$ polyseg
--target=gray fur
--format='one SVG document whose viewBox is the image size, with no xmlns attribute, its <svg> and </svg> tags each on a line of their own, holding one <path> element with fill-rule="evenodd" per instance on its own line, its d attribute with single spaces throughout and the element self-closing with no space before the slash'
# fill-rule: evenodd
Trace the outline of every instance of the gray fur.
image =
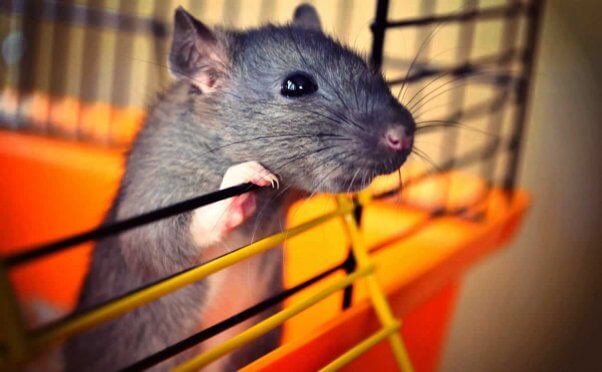
<svg viewBox="0 0 602 372">
<path fill-rule="evenodd" d="M 106 220 L 110 222 L 126 218 L 218 189 L 223 175 L 230 166 L 254 159 L 281 178 L 281 190 L 260 190 L 257 194 L 257 213 L 216 247 L 196 247 L 189 231 L 190 213 L 156 222 L 99 242 L 93 252 L 92 263 L 82 291 L 78 309 L 84 309 L 207 260 L 206 252 L 213 248 L 222 253 L 281 230 L 288 205 L 301 195 L 316 192 L 341 192 L 361 189 L 376 175 L 395 171 L 403 162 L 407 154 L 391 154 L 381 145 L 383 133 L 392 125 L 405 126 L 411 133 L 415 125 L 410 115 L 391 94 L 381 74 L 372 70 L 361 57 L 319 31 L 293 25 L 267 26 L 245 31 L 217 30 L 214 35 L 225 60 L 216 90 L 210 93 L 203 92 L 195 82 L 195 68 L 171 64 L 180 79 L 157 100 L 132 147 L 118 195 Z M 123 367 L 188 336 L 199 330 L 211 282 L 208 278 L 151 303 L 121 318 L 95 328 L 69 341 L 64 352 L 67 370 L 105 371 Z M 260 298 L 268 297 L 282 289 L 281 250 L 273 250 L 252 263 L 260 266 L 264 275 L 273 279 L 264 287 L 250 285 Z M 280 95 L 281 82 L 294 71 L 303 71 L 313 76 L 319 88 L 316 94 L 293 99 Z M 236 369 L 276 346 L 279 334 L 277 330 L 258 342 L 235 353 L 226 365 Z M 169 362 L 158 367 L 162 370 L 174 362 Z"/>
</svg>

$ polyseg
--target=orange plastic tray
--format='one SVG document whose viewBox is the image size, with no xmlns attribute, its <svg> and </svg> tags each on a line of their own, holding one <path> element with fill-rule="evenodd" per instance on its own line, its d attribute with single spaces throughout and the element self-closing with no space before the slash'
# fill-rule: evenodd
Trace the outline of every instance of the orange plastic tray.
<svg viewBox="0 0 602 372">
<path fill-rule="evenodd" d="M 436 368 L 462 273 L 485 254 L 499 247 L 513 235 L 529 202 L 525 193 L 517 191 L 511 203 L 503 192 L 495 190 L 480 204 L 487 207 L 485 217 L 477 222 L 460 216 L 445 216 L 431 220 L 426 209 L 431 201 L 440 200 L 440 182 L 428 182 L 407 191 L 403 206 L 389 201 L 376 202 L 365 208 L 361 227 L 366 243 L 373 249 L 380 247 L 374 254 L 378 279 L 387 292 L 395 313 L 404 319 L 402 332 L 417 371 L 432 371 Z M 71 142 L 0 131 L 0 206 L 0 253 L 4 254 L 17 248 L 68 235 L 98 225 L 109 206 L 122 171 L 122 153 Z M 361 282 L 355 285 L 353 307 L 346 312 L 341 311 L 342 293 L 335 294 L 285 323 L 283 346 L 248 366 L 244 370 L 314 370 L 324 365 L 366 337 L 379 326 L 366 299 L 366 290 Z M 85 245 L 19 268 L 10 274 L 22 304 L 42 299 L 66 311 L 73 308 L 86 267 L 91 244 Z M 340 221 L 331 221 L 311 231 L 288 241 L 285 253 L 285 283 L 290 286 L 341 262 L 347 254 L 347 242 Z M 387 343 L 383 342 L 348 366 L 348 370 L 391 370 L 393 361 Z M 296 224 L 334 208 L 333 198 L 319 195 L 310 201 L 302 201 L 289 212 L 289 224 Z M 461 175 L 451 175 L 453 203 L 459 204 L 470 199 L 479 187 L 475 180 Z M 316 290 L 336 276 L 288 299 L 289 304 Z"/>
</svg>

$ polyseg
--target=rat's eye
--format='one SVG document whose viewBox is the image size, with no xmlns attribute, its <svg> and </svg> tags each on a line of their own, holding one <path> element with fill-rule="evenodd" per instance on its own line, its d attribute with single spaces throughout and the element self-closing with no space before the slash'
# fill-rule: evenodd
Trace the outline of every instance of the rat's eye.
<svg viewBox="0 0 602 372">
<path fill-rule="evenodd" d="M 311 77 L 304 73 L 297 72 L 292 74 L 285 78 L 282 84 L 281 90 L 281 94 L 286 97 L 293 97 L 291 98 L 299 97 L 305 95 L 311 94 L 317 91 L 318 87 L 317 85 Z"/>
</svg>

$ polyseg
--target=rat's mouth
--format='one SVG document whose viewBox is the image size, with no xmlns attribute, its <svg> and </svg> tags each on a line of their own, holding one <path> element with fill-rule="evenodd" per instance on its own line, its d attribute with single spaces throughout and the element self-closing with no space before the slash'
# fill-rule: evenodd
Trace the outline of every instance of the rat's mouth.
<svg viewBox="0 0 602 372">
<path fill-rule="evenodd" d="M 371 152 L 357 153 L 328 162 L 326 160 L 319 162 L 320 167 L 312 167 L 310 172 L 305 174 L 291 174 L 295 186 L 300 189 L 310 193 L 329 193 L 333 194 L 358 192 L 368 187 L 376 177 L 393 173 L 398 172 L 409 156 L 410 150 L 392 153 L 384 153 Z M 328 167 L 323 165 L 328 163 Z"/>
<path fill-rule="evenodd" d="M 362 190 L 369 186 L 372 181 L 377 175 L 373 172 L 359 168 L 357 170 L 348 174 L 344 176 L 339 177 L 334 181 L 339 185 L 338 192 L 357 192 Z"/>
<path fill-rule="evenodd" d="M 408 156 L 404 157 L 395 159 L 398 161 L 386 161 L 375 164 L 368 164 L 361 166 L 354 166 L 347 169 L 325 175 L 326 179 L 323 179 L 316 192 L 341 193 L 345 193 L 358 192 L 368 187 L 376 177 L 393 173 L 398 172 Z"/>
</svg>

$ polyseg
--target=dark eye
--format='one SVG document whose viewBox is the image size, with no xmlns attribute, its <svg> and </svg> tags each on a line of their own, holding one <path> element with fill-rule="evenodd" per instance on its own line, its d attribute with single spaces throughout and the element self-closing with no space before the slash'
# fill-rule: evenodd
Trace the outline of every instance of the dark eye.
<svg viewBox="0 0 602 372">
<path fill-rule="evenodd" d="M 283 81 L 281 89 L 281 94 L 286 97 L 299 97 L 305 95 L 311 94 L 317 91 L 318 87 L 312 78 L 306 74 L 302 73 L 295 73 L 290 75 Z"/>
</svg>

